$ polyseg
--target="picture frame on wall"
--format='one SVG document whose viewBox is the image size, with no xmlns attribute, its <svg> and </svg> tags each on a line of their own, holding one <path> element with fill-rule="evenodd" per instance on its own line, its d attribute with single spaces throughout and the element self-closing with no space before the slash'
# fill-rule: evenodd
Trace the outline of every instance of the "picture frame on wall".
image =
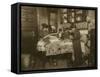
<svg viewBox="0 0 100 77">
<path fill-rule="evenodd" d="M 35 73 L 42 72 L 50 72 L 65 71 L 82 70 L 97 69 L 97 7 L 76 6 L 59 5 L 45 4 L 22 3 L 16 3 L 11 5 L 11 72 L 13 72 L 19 74 Z"/>
</svg>

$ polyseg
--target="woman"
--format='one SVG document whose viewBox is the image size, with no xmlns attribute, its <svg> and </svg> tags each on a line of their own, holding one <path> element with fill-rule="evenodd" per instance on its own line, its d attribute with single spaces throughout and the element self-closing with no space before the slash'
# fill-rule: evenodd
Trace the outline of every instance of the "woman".
<svg viewBox="0 0 100 77">
<path fill-rule="evenodd" d="M 72 32 L 73 40 L 72 38 L 74 52 L 74 58 L 75 58 L 74 62 L 74 66 L 77 66 L 75 67 L 80 66 L 82 65 L 82 52 L 80 40 L 80 33 L 78 29 L 77 30 L 75 26 L 73 26 L 72 28 Z"/>
</svg>

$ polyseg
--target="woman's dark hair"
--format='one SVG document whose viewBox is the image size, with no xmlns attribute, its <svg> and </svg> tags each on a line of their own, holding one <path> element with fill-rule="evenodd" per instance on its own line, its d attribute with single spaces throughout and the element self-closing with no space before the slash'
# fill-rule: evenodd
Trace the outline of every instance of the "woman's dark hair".
<svg viewBox="0 0 100 77">
<path fill-rule="evenodd" d="M 46 23 L 42 23 L 42 27 L 44 28 L 48 28 L 48 25 Z"/>
</svg>

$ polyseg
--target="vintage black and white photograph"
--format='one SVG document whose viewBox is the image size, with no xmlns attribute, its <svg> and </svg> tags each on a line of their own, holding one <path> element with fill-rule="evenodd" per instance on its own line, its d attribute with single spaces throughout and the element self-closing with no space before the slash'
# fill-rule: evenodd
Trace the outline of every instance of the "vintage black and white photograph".
<svg viewBox="0 0 100 77">
<path fill-rule="evenodd" d="M 91 9 L 73 8 L 67 8 L 47 7 L 27 6 L 21 6 L 21 70 L 23 71 L 34 70 L 38 70 L 53 69 L 74 68 L 95 67 L 96 65 L 96 10 Z"/>
</svg>

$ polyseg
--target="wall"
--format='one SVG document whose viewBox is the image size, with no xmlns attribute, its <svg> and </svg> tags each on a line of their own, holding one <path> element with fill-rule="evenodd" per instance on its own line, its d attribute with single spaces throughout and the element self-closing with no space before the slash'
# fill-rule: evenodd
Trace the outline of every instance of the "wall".
<svg viewBox="0 0 100 77">
<path fill-rule="evenodd" d="M 24 2 L 40 3 L 54 4 L 69 5 L 85 6 L 97 6 L 98 8 L 98 21 L 100 21 L 100 0 L 1 0 L 0 5 L 0 77 L 99 77 L 100 75 L 100 56 L 98 56 L 98 63 L 99 69 L 97 70 L 80 71 L 78 71 L 65 72 L 49 73 L 42 73 L 34 74 L 20 75 L 16 75 L 10 72 L 10 54 L 11 48 L 10 50 L 11 46 L 11 29 L 10 25 L 11 27 L 10 21 L 11 23 L 11 14 L 10 9 L 11 11 L 10 7 L 11 8 L 10 6 L 11 4 L 19 1 Z M 99 31 L 98 35 L 100 32 L 100 22 L 98 22 L 98 30 L 99 28 L 98 33 Z M 100 46 L 100 40 L 98 40 L 98 46 Z M 100 49 L 100 47 L 98 47 L 98 52 Z M 98 39 L 100 39 L 100 36 L 98 36 Z M 100 52 L 97 53 L 100 55 Z"/>
<path fill-rule="evenodd" d="M 44 23 L 48 24 L 48 17 L 47 8 L 41 8 L 41 7 L 37 9 L 38 14 L 37 12 L 39 18 L 38 19 L 39 24 L 38 25 L 40 26 Z"/>
</svg>

